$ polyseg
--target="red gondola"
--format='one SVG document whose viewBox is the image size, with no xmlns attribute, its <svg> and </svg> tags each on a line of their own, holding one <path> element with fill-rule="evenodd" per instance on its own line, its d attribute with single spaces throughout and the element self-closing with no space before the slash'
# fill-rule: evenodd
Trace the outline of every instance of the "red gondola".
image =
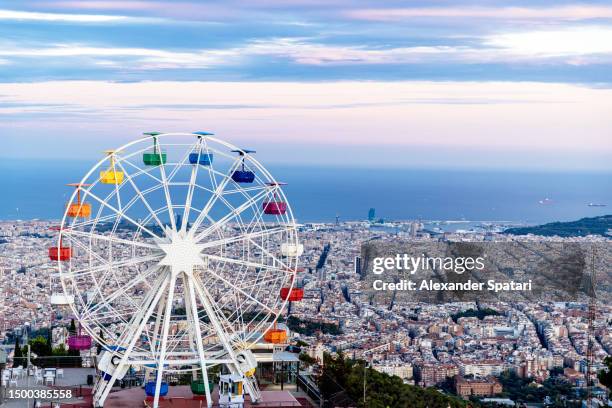
<svg viewBox="0 0 612 408">
<path fill-rule="evenodd" d="M 280 291 L 280 295 L 283 300 L 287 300 L 291 302 L 303 300 L 304 296 L 304 290 L 301 288 L 295 288 L 291 289 L 287 287 L 283 287 Z"/>
<path fill-rule="evenodd" d="M 71 248 L 63 246 L 62 241 L 61 234 L 60 236 L 59 243 L 59 247 L 49 247 L 48 252 L 49 258 L 53 261 L 67 261 L 71 258 L 72 254 Z M 52 230 L 61 230 L 61 227 L 53 227 Z"/>
<path fill-rule="evenodd" d="M 72 254 L 71 249 L 70 247 L 50 247 L 48 250 L 49 258 L 53 261 L 67 261 L 71 258 Z"/>
</svg>

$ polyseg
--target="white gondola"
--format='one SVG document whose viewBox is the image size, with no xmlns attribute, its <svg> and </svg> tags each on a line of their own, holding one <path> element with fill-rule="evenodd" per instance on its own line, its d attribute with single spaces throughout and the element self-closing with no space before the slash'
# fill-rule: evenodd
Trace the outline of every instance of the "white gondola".
<svg viewBox="0 0 612 408">
<path fill-rule="evenodd" d="M 56 306 L 69 306 L 74 303 L 74 296 L 70 295 L 66 295 L 62 293 L 52 293 L 50 296 L 49 300 L 51 305 Z"/>
<path fill-rule="evenodd" d="M 50 289 L 51 293 L 49 297 L 49 303 L 53 306 L 60 307 L 73 305 L 75 300 L 71 294 L 65 293 L 61 290 L 61 285 L 59 282 L 59 275 L 53 273 L 50 277 Z"/>
<path fill-rule="evenodd" d="M 282 256 L 287 257 L 298 257 L 302 255 L 304 251 L 304 246 L 301 244 L 296 244 L 284 243 L 282 244 L 281 245 L 281 252 Z"/>
</svg>

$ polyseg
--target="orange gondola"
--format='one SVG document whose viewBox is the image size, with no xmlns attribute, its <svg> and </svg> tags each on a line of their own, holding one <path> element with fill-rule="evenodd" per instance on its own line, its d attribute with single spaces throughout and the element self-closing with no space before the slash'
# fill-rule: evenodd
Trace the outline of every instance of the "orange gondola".
<svg viewBox="0 0 612 408">
<path fill-rule="evenodd" d="M 282 344 L 286 343 L 287 339 L 287 334 L 286 330 L 277 328 L 276 323 L 273 328 L 269 329 L 264 336 L 264 340 L 269 343 L 276 344 Z"/>
<path fill-rule="evenodd" d="M 89 218 L 91 215 L 91 205 L 88 203 L 81 202 L 81 188 L 90 185 L 88 184 L 75 183 L 71 183 L 66 185 L 74 187 L 77 189 L 77 199 L 75 203 L 69 203 L 67 207 L 67 216 L 75 218 Z"/>
</svg>

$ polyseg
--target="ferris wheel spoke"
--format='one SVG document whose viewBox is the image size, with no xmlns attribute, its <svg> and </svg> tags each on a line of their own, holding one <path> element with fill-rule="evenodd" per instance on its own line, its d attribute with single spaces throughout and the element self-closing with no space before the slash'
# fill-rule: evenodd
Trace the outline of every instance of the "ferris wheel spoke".
<svg viewBox="0 0 612 408">
<path fill-rule="evenodd" d="M 125 366 L 131 353 L 132 353 L 134 347 L 154 310 L 156 305 L 163 293 L 169 279 L 165 279 L 156 294 L 153 300 L 147 307 L 142 310 L 140 315 L 142 316 L 138 322 L 138 326 L 129 331 L 132 335 L 129 341 L 126 341 L 117 345 L 124 345 L 128 342 L 126 349 L 123 354 L 117 368 L 114 372 L 109 382 L 111 386 L 105 388 L 100 397 L 101 402 L 105 400 L 112 387 L 112 385 L 116 380 L 119 373 L 119 368 Z"/>
<path fill-rule="evenodd" d="M 265 304 L 251 295 L 241 288 L 237 286 L 225 278 L 209 269 L 207 272 L 219 280 L 244 296 L 257 304 L 263 308 L 270 312 L 275 313 L 275 311 Z"/>
<path fill-rule="evenodd" d="M 90 267 L 68 272 L 62 273 L 62 277 L 69 278 L 75 278 L 80 276 L 93 275 L 93 273 L 109 270 L 113 270 L 134 265 L 140 264 L 151 261 L 158 261 L 165 255 L 160 254 L 158 255 L 151 255 L 140 257 L 131 258 L 127 260 L 119 261 L 108 261 L 103 258 L 99 258 L 105 264 L 92 267 Z"/>
<path fill-rule="evenodd" d="M 140 283 L 148 283 L 146 279 L 148 278 L 160 269 L 160 266 L 157 264 L 147 269 L 144 273 L 140 274 L 125 284 L 120 286 L 117 290 L 114 290 L 112 294 L 107 297 L 105 297 L 100 293 L 103 302 L 97 304 L 94 308 L 89 311 L 89 313 L 95 313 L 104 307 L 112 307 L 111 305 L 114 301 L 122 296 L 127 296 L 129 290 L 133 288 Z M 153 283 L 155 284 L 150 286 L 150 292 L 151 292 L 157 283 Z M 91 303 L 87 306 L 90 307 Z"/>
<path fill-rule="evenodd" d="M 258 186 L 239 188 L 241 189 L 225 190 L 223 193 L 223 195 L 239 194 L 243 194 L 247 192 L 266 190 L 270 187 L 266 185 L 256 185 Z"/>
<path fill-rule="evenodd" d="M 228 214 L 209 227 L 200 232 L 195 238 L 196 242 L 200 242 L 200 241 L 211 233 L 221 228 L 226 225 L 229 221 L 233 219 L 265 197 L 269 194 L 270 191 L 264 190 L 251 198 L 240 206 L 235 208 Z M 195 231 L 196 226 L 195 225 L 191 227 L 191 231 Z"/>
<path fill-rule="evenodd" d="M 193 195 L 195 189 L 198 173 L 200 167 L 199 163 L 200 159 L 202 139 L 199 139 L 195 147 L 199 150 L 197 162 L 194 166 L 192 166 L 189 184 L 186 198 L 185 203 L 185 207 L 183 213 L 183 217 L 182 222 L 180 228 L 183 233 L 185 233 L 188 222 L 192 203 Z"/>
<path fill-rule="evenodd" d="M 125 344 L 131 333 L 130 330 L 136 325 L 140 323 L 140 320 L 144 314 L 149 308 L 158 291 L 159 290 L 163 291 L 162 286 L 167 280 L 167 276 L 161 274 L 152 286 L 152 290 L 148 292 L 148 293 L 142 301 L 142 305 L 137 308 L 137 313 L 133 313 L 130 319 L 126 324 L 122 332 L 118 336 L 118 344 Z M 147 337 L 149 341 L 151 340 L 146 325 L 145 326 L 142 333 Z"/>
<path fill-rule="evenodd" d="M 122 164 L 121 161 L 117 161 L 117 163 L 121 169 L 125 174 L 127 180 L 130 184 L 140 199 L 143 204 L 147 209 L 157 223 L 160 228 L 164 229 L 164 225 L 158 217 L 156 213 L 153 209 L 143 193 L 133 180 L 133 175 L 129 173 Z"/>
<path fill-rule="evenodd" d="M 229 355 L 233 357 L 233 350 L 231 346 L 231 342 L 227 334 L 229 332 L 233 331 L 233 327 L 227 320 L 223 312 L 218 307 L 217 303 L 213 301 L 213 299 L 208 291 L 201 281 L 194 275 L 192 278 L 192 282 L 203 307 L 211 323 L 225 350 Z"/>
<path fill-rule="evenodd" d="M 202 334 L 200 326 L 200 321 L 198 313 L 194 285 L 191 276 L 186 276 L 185 283 L 187 293 L 189 301 L 188 302 L 191 312 L 192 317 L 196 320 L 193 325 L 195 346 L 200 360 L 200 368 L 202 372 L 202 378 L 205 384 L 205 393 L 208 401 L 211 401 L 210 391 L 210 387 L 206 379 L 208 378 L 206 362 L 202 340 Z"/>
<path fill-rule="evenodd" d="M 120 320 L 124 324 L 128 322 L 125 320 L 125 316 L 129 315 L 136 310 L 133 308 L 125 308 L 123 309 L 116 309 L 108 310 L 105 312 L 100 312 L 93 316 L 82 316 L 81 319 L 86 322 L 100 322 L 104 321 L 108 319 Z"/>
<path fill-rule="evenodd" d="M 69 228 L 74 229 L 87 227 L 102 223 L 116 219 L 116 214 L 108 214 L 110 215 L 101 216 L 94 218 L 90 219 L 86 219 L 82 221 L 78 221 L 75 219 L 73 223 L 69 224 Z"/>
<path fill-rule="evenodd" d="M 87 245 L 79 240 L 74 236 L 68 235 L 67 237 L 71 245 L 76 245 L 77 249 L 79 248 L 89 254 L 89 258 L 94 258 L 99 261 L 106 264 L 110 262 L 101 256 L 91 248 L 91 242 Z"/>
<path fill-rule="evenodd" d="M 230 237 L 212 241 L 208 241 L 200 245 L 203 250 L 204 249 L 227 245 L 251 239 L 262 237 L 270 236 L 279 233 L 285 232 L 290 230 L 293 228 L 270 228 L 255 232 L 245 233 L 234 237 Z"/>
<path fill-rule="evenodd" d="M 268 265 L 266 264 L 249 261 L 238 259 L 230 258 L 222 256 L 212 255 L 207 254 L 206 257 L 211 260 L 221 262 L 237 265 L 244 266 L 250 268 L 258 268 L 263 270 L 278 271 L 278 272 L 293 273 L 290 271 L 288 271 L 273 265 Z"/>
<path fill-rule="evenodd" d="M 171 272 L 169 275 L 169 286 L 167 294 L 162 332 L 161 343 L 159 355 L 157 362 L 157 375 L 154 402 L 155 407 L 159 406 L 159 401 L 161 385 L 167 350 L 167 343 L 174 297 L 176 278 Z"/>
<path fill-rule="evenodd" d="M 135 226 L 144 231 L 145 231 L 152 236 L 156 238 L 161 239 L 159 236 L 146 227 L 125 214 L 126 213 L 117 209 L 113 206 L 104 201 L 99 197 L 88 189 L 85 194 L 92 197 L 95 200 L 118 215 L 118 216 L 123 218 L 131 223 Z"/>
<path fill-rule="evenodd" d="M 170 225 L 175 232 L 177 230 L 173 206 L 171 196 L 170 197 L 169 181 L 166 174 L 166 165 L 163 161 L 159 166 L 161 177 L 164 193 L 166 200 L 167 209 L 170 220 Z M 161 144 L 159 149 L 162 149 Z"/>
<path fill-rule="evenodd" d="M 197 146 L 198 142 L 191 144 L 179 162 L 174 164 L 174 168 L 172 170 L 168 175 L 168 182 L 171 183 L 178 172 L 181 167 L 185 165 L 188 159 L 190 154 L 196 146 Z"/>
<path fill-rule="evenodd" d="M 87 232 L 83 232 L 78 230 L 72 229 L 67 229 L 62 231 L 63 234 L 92 239 L 127 245 L 156 250 L 159 251 L 159 247 L 155 245 L 136 241 L 132 241 L 123 239 L 110 235 L 105 235 Z"/>
<path fill-rule="evenodd" d="M 212 208 L 216 202 L 231 179 L 231 176 L 237 168 L 241 161 L 239 160 L 235 160 L 230 167 L 228 174 L 224 174 L 221 183 L 217 185 L 214 190 L 213 194 L 207 202 L 202 210 L 194 222 L 189 232 L 191 236 L 193 236 Z M 212 162 L 211 164 L 211 170 L 212 168 Z"/>
<path fill-rule="evenodd" d="M 287 270 L 291 270 L 294 268 L 292 268 L 285 263 L 279 259 L 273 254 L 269 252 L 269 251 L 259 244 L 251 239 L 248 240 L 256 247 L 262 251 L 262 254 L 264 254 L 269 257 L 273 259 L 275 264 L 280 264 L 283 269 Z"/>
<path fill-rule="evenodd" d="M 123 160 L 124 164 L 125 163 L 136 170 L 136 173 L 131 174 L 135 177 L 141 174 L 146 175 L 156 182 L 160 184 L 162 184 L 162 180 L 151 173 L 152 172 L 154 168 L 148 169 L 143 169 L 129 160 Z"/>
</svg>

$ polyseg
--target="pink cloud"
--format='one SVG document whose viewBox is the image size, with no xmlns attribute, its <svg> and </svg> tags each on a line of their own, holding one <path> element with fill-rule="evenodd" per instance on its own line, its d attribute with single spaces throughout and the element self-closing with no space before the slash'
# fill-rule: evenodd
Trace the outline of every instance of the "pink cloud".
<svg viewBox="0 0 612 408">
<path fill-rule="evenodd" d="M 548 19 L 573 21 L 578 20 L 591 19 L 612 18 L 612 6 L 601 6 L 571 5 L 567 6 L 540 8 L 516 7 L 456 7 L 422 8 L 359 9 L 346 11 L 344 14 L 349 17 L 357 19 L 380 21 L 394 21 L 412 18 L 488 18 L 512 20 L 517 19 Z"/>
</svg>

